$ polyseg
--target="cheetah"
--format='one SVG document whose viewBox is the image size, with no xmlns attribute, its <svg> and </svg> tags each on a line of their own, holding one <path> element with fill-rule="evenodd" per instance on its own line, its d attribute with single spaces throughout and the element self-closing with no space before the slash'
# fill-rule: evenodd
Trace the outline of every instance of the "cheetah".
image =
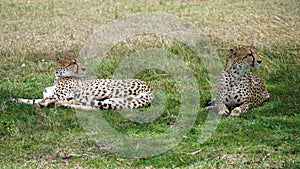
<svg viewBox="0 0 300 169">
<path fill-rule="evenodd" d="M 217 111 L 221 115 L 239 116 L 242 112 L 246 112 L 252 107 L 259 105 L 268 100 L 270 96 L 265 86 L 260 78 L 250 71 L 250 68 L 257 68 L 261 66 L 262 61 L 259 57 L 255 48 L 250 46 L 245 46 L 239 45 L 229 50 L 229 53 L 227 57 L 225 69 L 221 72 L 217 86 L 216 98 L 214 100 L 207 103 L 208 108 Z"/>
<path fill-rule="evenodd" d="M 106 109 L 123 109 L 121 108 L 133 109 L 150 106 L 154 96 L 152 91 L 146 82 L 136 79 L 117 80 L 109 79 L 85 79 L 84 76 L 86 69 L 78 58 L 65 57 L 67 58 L 63 58 L 57 59 L 56 64 L 54 80 L 54 85 L 50 87 L 45 88 L 43 94 L 43 99 L 21 99 L 23 98 L 11 99 L 15 102 L 20 103 L 31 104 L 39 106 L 48 106 L 54 103 L 59 106 L 85 110 Z"/>
</svg>

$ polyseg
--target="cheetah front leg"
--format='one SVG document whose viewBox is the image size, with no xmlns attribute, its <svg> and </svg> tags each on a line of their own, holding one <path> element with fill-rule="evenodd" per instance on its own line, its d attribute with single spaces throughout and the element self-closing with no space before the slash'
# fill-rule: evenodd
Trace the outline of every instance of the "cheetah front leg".
<svg viewBox="0 0 300 169">
<path fill-rule="evenodd" d="M 79 110 L 95 110 L 99 109 L 99 108 L 86 105 L 84 105 L 81 103 L 74 101 L 76 100 L 73 100 L 69 101 L 57 101 L 56 104 L 58 106 L 68 108 Z"/>
<path fill-rule="evenodd" d="M 243 112 L 247 112 L 252 105 L 246 102 L 245 103 L 237 107 L 236 107 L 231 111 L 230 116 L 241 116 L 239 115 Z"/>
<path fill-rule="evenodd" d="M 11 99 L 10 101 L 18 103 L 21 103 L 33 105 L 39 105 L 39 101 L 40 102 L 44 99 L 28 99 L 18 98 L 14 98 L 16 99 Z"/>
<path fill-rule="evenodd" d="M 17 103 L 21 103 L 33 105 L 39 106 L 37 107 L 43 106 L 47 107 L 50 104 L 56 102 L 56 99 L 55 99 L 51 97 L 47 97 L 43 99 L 28 99 L 18 98 L 12 99 L 10 100 Z"/>
<path fill-rule="evenodd" d="M 27 104 L 39 106 L 47 106 L 52 103 L 56 101 L 55 97 L 54 99 L 55 86 L 56 85 L 52 86 L 51 86 L 44 89 L 43 94 L 43 99 L 27 99 L 19 98 L 11 99 L 11 101 L 18 103 L 22 103 Z"/>
<path fill-rule="evenodd" d="M 207 107 L 208 110 L 212 110 L 216 112 L 218 112 L 219 115 L 229 115 L 229 111 L 230 112 L 226 105 L 223 103 L 215 103 L 214 105 Z"/>
</svg>

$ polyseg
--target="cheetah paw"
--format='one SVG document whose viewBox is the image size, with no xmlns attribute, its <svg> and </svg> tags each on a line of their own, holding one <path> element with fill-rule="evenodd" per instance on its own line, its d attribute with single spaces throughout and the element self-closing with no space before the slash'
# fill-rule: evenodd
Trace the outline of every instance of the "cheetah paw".
<svg viewBox="0 0 300 169">
<path fill-rule="evenodd" d="M 219 105 L 211 106 L 207 106 L 206 109 L 209 110 L 216 112 L 218 112 L 219 115 L 229 115 L 230 113 L 230 112 L 226 106 L 225 104 L 223 105 Z"/>
<path fill-rule="evenodd" d="M 240 115 L 242 111 L 240 107 L 235 107 L 237 108 L 234 108 L 231 112 L 230 116 L 240 116 Z"/>
<path fill-rule="evenodd" d="M 230 113 L 230 112 L 225 104 L 222 104 L 218 105 L 218 110 L 219 110 L 218 114 L 221 115 L 229 115 Z"/>
<path fill-rule="evenodd" d="M 217 113 L 220 115 L 229 115 L 230 111 L 229 113 L 229 110 L 222 110 Z"/>
<path fill-rule="evenodd" d="M 8 100 L 11 102 L 13 102 L 18 103 L 18 99 L 17 98 L 13 98 L 13 99 Z"/>
</svg>

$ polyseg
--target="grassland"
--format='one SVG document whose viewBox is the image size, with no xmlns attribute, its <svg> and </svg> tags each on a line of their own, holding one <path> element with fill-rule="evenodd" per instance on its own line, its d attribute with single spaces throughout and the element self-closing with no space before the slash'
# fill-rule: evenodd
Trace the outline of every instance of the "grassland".
<svg viewBox="0 0 300 169">
<path fill-rule="evenodd" d="M 284 168 L 300 168 L 300 112 L 299 108 L 300 54 L 300 2 L 295 0 L 245 1 L 236 0 L 230 1 L 126 1 L 119 2 L 105 1 L 43 1 L 35 0 L 24 2 L 20 0 L 10 1 L 0 1 L 0 121 L 0 168 L 139 168 Z M 42 90 L 53 83 L 54 58 L 66 56 L 77 56 L 87 41 L 98 29 L 114 20 L 133 13 L 156 12 L 172 14 L 191 23 L 211 39 L 213 45 L 224 62 L 226 49 L 237 44 L 247 44 L 256 46 L 261 54 L 263 66 L 255 71 L 264 81 L 271 95 L 270 101 L 237 118 L 223 117 L 210 138 L 204 144 L 197 141 L 208 113 L 203 107 L 204 101 L 210 98 L 210 93 L 213 87 L 208 79 L 207 74 L 202 62 L 194 57 L 195 53 L 183 43 L 157 36 L 133 37 L 115 45 L 99 65 L 97 76 L 105 78 L 110 77 L 123 59 L 138 50 L 153 48 L 162 48 L 181 57 L 192 71 L 200 91 L 200 107 L 197 119 L 188 134 L 172 149 L 154 157 L 144 158 L 130 158 L 104 150 L 108 145 L 98 144 L 86 135 L 75 111 L 68 109 L 55 107 L 49 108 L 38 108 L 28 105 L 12 103 L 8 100 L 15 97 L 32 98 L 42 97 Z M 142 137 L 159 135 L 175 122 L 178 112 L 180 96 L 175 80 L 165 72 L 157 70 L 150 70 L 139 73 L 136 77 L 145 80 L 155 89 L 164 90 L 168 102 L 167 107 L 157 120 L 150 123 L 133 123 L 115 111 L 100 111 L 105 120 L 122 134 L 133 137 Z"/>
</svg>

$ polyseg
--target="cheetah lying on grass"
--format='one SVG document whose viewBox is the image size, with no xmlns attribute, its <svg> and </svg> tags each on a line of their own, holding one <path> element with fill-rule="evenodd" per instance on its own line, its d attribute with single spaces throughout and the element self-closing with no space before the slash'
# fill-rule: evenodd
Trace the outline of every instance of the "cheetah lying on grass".
<svg viewBox="0 0 300 169">
<path fill-rule="evenodd" d="M 252 107 L 259 105 L 269 99 L 269 94 L 263 83 L 260 78 L 250 71 L 250 68 L 258 68 L 262 62 L 254 48 L 249 46 L 243 46 L 239 45 L 229 50 L 229 54 L 226 61 L 226 67 L 222 72 L 219 77 L 219 81 L 217 87 L 216 99 L 207 103 L 208 109 L 212 109 L 223 115 L 239 116 L 242 112 L 246 112 Z"/>
<path fill-rule="evenodd" d="M 132 109 L 149 106 L 154 98 L 152 91 L 146 83 L 140 80 L 135 79 L 125 80 L 99 79 L 93 79 L 89 80 L 83 78 L 85 71 L 85 69 L 79 59 L 71 58 L 62 58 L 57 60 L 57 65 L 55 71 L 55 76 L 54 85 L 45 89 L 43 93 L 43 99 L 14 99 L 12 100 L 19 103 L 32 104 L 39 106 L 47 106 L 53 103 L 60 106 L 75 108 L 86 110 L 95 109 L 120 109 L 125 108 Z"/>
</svg>

